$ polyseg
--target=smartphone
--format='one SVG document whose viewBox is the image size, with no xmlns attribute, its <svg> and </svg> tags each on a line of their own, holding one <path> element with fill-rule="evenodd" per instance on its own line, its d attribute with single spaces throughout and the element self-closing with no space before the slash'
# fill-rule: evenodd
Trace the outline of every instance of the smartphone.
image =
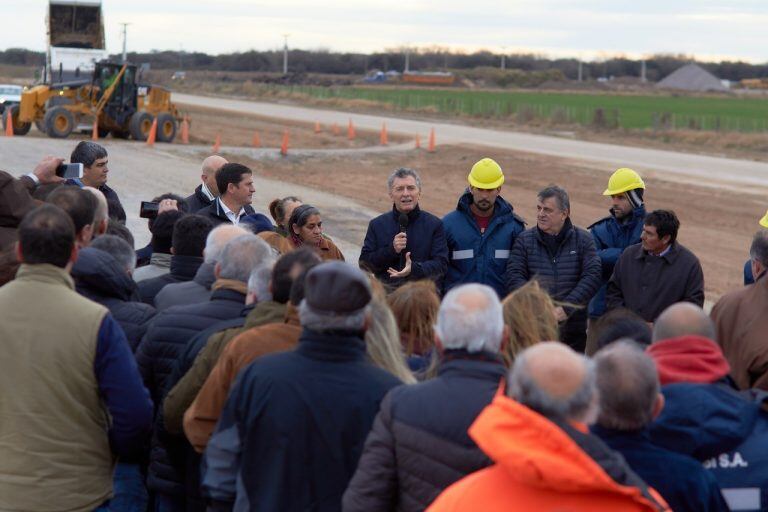
<svg viewBox="0 0 768 512">
<path fill-rule="evenodd" d="M 83 177 L 83 163 L 70 163 L 68 164 L 61 164 L 57 167 L 56 171 L 56 175 L 65 179 L 79 178 Z"/>
<path fill-rule="evenodd" d="M 159 209 L 159 202 L 142 201 L 140 208 L 140 218 L 152 219 L 157 217 Z"/>
</svg>

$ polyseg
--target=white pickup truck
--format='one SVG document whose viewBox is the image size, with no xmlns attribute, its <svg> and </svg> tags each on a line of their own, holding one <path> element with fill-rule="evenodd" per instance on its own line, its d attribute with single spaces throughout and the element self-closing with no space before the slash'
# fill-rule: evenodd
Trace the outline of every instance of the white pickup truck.
<svg viewBox="0 0 768 512">
<path fill-rule="evenodd" d="M 4 84 L 0 84 L 0 114 L 2 114 L 7 106 L 17 105 L 21 102 L 22 87 L 17 85 Z"/>
</svg>

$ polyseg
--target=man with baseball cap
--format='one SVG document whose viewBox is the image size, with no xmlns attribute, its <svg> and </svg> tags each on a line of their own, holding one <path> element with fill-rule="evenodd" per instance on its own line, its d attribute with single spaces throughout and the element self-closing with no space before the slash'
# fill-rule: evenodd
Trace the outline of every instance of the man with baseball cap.
<svg viewBox="0 0 768 512">
<path fill-rule="evenodd" d="M 602 282 L 600 288 L 589 304 L 589 317 L 592 322 L 602 316 L 606 312 L 605 296 L 607 283 L 611 276 L 615 265 L 622 252 L 631 245 L 639 243 L 646 214 L 644 199 L 645 184 L 637 172 L 628 168 L 620 168 L 613 173 L 608 182 L 608 186 L 602 196 L 610 196 L 611 202 L 610 215 L 594 223 L 588 228 L 593 236 L 602 266 Z"/>
<path fill-rule="evenodd" d="M 206 448 L 203 487 L 211 501 L 210 510 L 251 510 L 287 511 L 298 510 L 340 510 L 342 495 L 356 468 L 365 441 L 384 395 L 401 381 L 368 361 L 364 333 L 369 323 L 369 305 L 372 295 L 368 278 L 358 269 L 346 263 L 335 261 L 318 265 L 308 272 L 305 281 L 305 297 L 298 308 L 302 329 L 297 348 L 293 351 L 262 357 L 242 371 L 232 389 L 217 427 Z"/>
<path fill-rule="evenodd" d="M 468 283 L 479 283 L 493 287 L 502 298 L 505 294 L 504 274 L 511 249 L 518 234 L 525 230 L 525 222 L 514 213 L 512 205 L 503 199 L 500 195 L 505 178 L 502 170 L 498 163 L 489 158 L 484 158 L 474 164 L 468 177 L 469 186 L 459 199 L 456 209 L 445 216 L 443 221 L 449 252 L 449 265 L 444 284 L 446 292 L 456 286 Z"/>
</svg>

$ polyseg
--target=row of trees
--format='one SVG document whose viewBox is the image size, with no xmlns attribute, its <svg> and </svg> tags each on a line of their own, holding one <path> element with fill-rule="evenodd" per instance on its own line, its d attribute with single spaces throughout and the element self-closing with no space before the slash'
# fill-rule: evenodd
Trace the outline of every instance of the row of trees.
<svg viewBox="0 0 768 512">
<path fill-rule="evenodd" d="M 138 63 L 149 63 L 154 69 L 281 72 L 283 63 L 283 54 L 281 50 L 265 51 L 253 51 L 214 55 L 198 52 L 154 51 L 147 53 L 128 53 L 129 60 Z M 324 50 L 293 50 L 289 52 L 290 71 L 316 73 L 361 75 L 373 69 L 402 71 L 405 67 L 406 51 L 403 47 L 372 54 L 332 52 Z M 501 55 L 491 52 L 459 53 L 437 47 L 409 50 L 410 70 L 467 70 L 482 67 L 500 67 Z M 505 57 L 506 68 L 527 71 L 559 71 L 565 78 L 573 80 L 578 77 L 579 61 L 575 59 L 553 59 L 533 54 L 512 54 Z M 613 57 L 582 63 L 582 76 L 586 80 L 612 76 L 640 76 L 642 61 L 621 57 Z M 716 63 L 699 63 L 719 78 L 737 81 L 745 78 L 768 77 L 768 64 L 753 64 L 741 61 L 724 61 Z M 681 66 L 692 61 L 692 57 L 684 55 L 654 55 L 646 60 L 646 77 L 652 81 L 659 80 Z M 43 66 L 44 53 L 17 48 L 0 51 L 0 64 Z"/>
</svg>

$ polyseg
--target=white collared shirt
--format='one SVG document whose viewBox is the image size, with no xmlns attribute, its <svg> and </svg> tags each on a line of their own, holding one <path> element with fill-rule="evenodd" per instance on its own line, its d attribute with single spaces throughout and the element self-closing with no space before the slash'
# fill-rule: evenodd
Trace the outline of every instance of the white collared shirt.
<svg viewBox="0 0 768 512">
<path fill-rule="evenodd" d="M 243 206 L 237 215 L 229 209 L 223 201 L 219 200 L 219 203 L 224 213 L 227 217 L 234 225 L 238 225 L 241 217 L 245 214 L 245 210 Z"/>
<path fill-rule="evenodd" d="M 210 192 L 210 191 L 205 183 L 201 183 L 201 191 L 208 199 L 212 201 L 214 200 L 216 196 Z"/>
</svg>

